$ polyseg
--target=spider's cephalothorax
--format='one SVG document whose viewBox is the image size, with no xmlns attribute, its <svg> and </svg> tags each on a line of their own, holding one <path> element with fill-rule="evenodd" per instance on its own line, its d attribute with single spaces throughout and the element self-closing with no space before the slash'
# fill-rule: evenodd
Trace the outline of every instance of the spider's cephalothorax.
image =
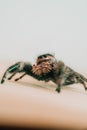
<svg viewBox="0 0 87 130">
<path fill-rule="evenodd" d="M 10 80 L 16 73 L 24 73 L 18 78 L 14 80 L 17 81 L 22 78 L 26 75 L 29 75 L 37 79 L 38 80 L 42 80 L 47 82 L 48 81 L 52 81 L 57 84 L 57 89 L 56 89 L 59 93 L 61 89 L 61 86 L 64 86 L 76 83 L 80 83 L 83 84 L 84 88 L 87 89 L 85 82 L 86 81 L 87 83 L 87 79 L 85 77 L 71 69 L 71 68 L 67 66 L 61 61 L 57 61 L 55 57 L 51 54 L 45 54 L 38 56 L 35 64 L 33 65 L 29 64 L 31 63 L 23 62 L 18 62 L 7 69 L 2 78 L 1 83 L 3 83 L 6 79 Z"/>
<path fill-rule="evenodd" d="M 46 75 L 47 74 L 51 72 L 55 69 L 55 65 L 57 62 L 54 56 L 50 54 L 44 54 L 46 55 L 42 55 L 37 58 L 36 65 L 33 65 L 32 67 L 32 71 L 35 75 L 40 76 Z"/>
</svg>

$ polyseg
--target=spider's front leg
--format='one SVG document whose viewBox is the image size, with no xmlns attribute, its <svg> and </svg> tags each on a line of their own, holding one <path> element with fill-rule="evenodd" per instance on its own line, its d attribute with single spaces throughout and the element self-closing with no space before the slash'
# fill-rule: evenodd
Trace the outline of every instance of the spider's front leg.
<svg viewBox="0 0 87 130">
<path fill-rule="evenodd" d="M 61 83 L 62 79 L 58 79 L 57 82 L 57 86 L 56 90 L 59 94 L 61 90 Z"/>
<path fill-rule="evenodd" d="M 1 80 L 1 83 L 4 83 L 6 79 L 11 80 L 13 76 L 17 73 L 23 73 L 23 72 L 25 73 L 18 78 L 14 80 L 17 81 L 22 78 L 27 74 L 27 70 L 29 72 L 30 71 L 31 72 L 32 67 L 30 63 L 22 62 L 17 62 L 17 63 L 9 67 L 5 72 Z"/>
<path fill-rule="evenodd" d="M 62 85 L 63 86 L 69 85 L 67 83 L 67 77 L 69 77 L 65 74 L 61 74 L 56 81 L 57 86 L 56 90 L 59 94 L 61 90 Z M 69 83 L 70 84 L 72 84 L 71 80 Z"/>
</svg>

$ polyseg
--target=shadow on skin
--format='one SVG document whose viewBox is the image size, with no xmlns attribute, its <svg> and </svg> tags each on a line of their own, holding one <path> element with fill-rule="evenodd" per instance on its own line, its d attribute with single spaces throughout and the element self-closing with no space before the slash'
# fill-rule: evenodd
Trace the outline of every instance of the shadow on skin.
<svg viewBox="0 0 87 130">
<path fill-rule="evenodd" d="M 47 90 L 51 91 L 49 90 L 57 92 L 54 90 L 56 89 L 56 85 L 52 84 L 48 83 L 50 84 L 47 83 L 43 83 L 38 81 L 38 83 L 33 83 L 21 80 L 16 82 L 12 80 L 9 82 L 19 84 L 19 85 L 23 85 L 25 87 L 29 87 L 38 88 L 46 90 Z M 86 91 L 84 90 L 85 89 L 80 87 L 84 87 L 78 84 L 75 84 L 75 86 L 73 85 L 65 86 L 67 87 L 63 86 L 61 89 L 61 93 L 63 91 L 67 92 L 65 91 L 78 93 L 85 94 L 86 94 Z"/>
<path fill-rule="evenodd" d="M 86 92 L 83 87 L 84 86 L 82 86 L 79 84 L 73 84 L 75 85 L 71 85 L 64 87 L 63 85 L 62 90 L 69 91 L 77 93 L 86 94 Z"/>
<path fill-rule="evenodd" d="M 52 90 L 53 87 L 54 89 L 56 88 L 52 85 L 47 85 L 43 84 L 43 85 L 39 83 L 37 84 L 38 83 L 34 84 L 36 83 L 31 83 L 24 81 L 18 81 L 16 82 L 11 80 L 11 81 L 9 82 L 14 83 L 25 86 L 26 87 L 30 87 L 43 89 L 46 90 L 44 89 L 48 90 Z"/>
</svg>

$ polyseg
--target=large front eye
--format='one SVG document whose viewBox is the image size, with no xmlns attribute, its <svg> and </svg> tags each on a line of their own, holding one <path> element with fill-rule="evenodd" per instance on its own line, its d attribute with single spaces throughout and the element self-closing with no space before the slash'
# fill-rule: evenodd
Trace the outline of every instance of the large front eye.
<svg viewBox="0 0 87 130">
<path fill-rule="evenodd" d="M 48 57 L 46 56 L 48 55 L 43 55 L 44 58 Z"/>
<path fill-rule="evenodd" d="M 43 58 L 43 56 L 39 56 L 38 59 L 41 58 L 39 59 Z"/>
</svg>

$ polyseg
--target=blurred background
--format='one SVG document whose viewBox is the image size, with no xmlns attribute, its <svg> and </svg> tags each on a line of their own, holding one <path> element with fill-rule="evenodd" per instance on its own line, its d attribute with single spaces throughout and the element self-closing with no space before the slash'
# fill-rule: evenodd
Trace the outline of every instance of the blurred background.
<svg viewBox="0 0 87 130">
<path fill-rule="evenodd" d="M 46 53 L 50 53 L 55 54 L 55 56 L 59 59 L 57 60 L 62 60 L 69 66 L 73 67 L 74 69 L 83 70 L 87 73 L 87 61 L 86 57 L 87 53 L 87 0 L 0 0 L 0 61 L 11 61 L 16 60 L 14 61 L 21 60 L 34 62 L 36 58 L 39 54 Z"/>
<path fill-rule="evenodd" d="M 45 53 L 51 53 L 55 55 L 58 60 L 62 60 L 69 66 L 75 70 L 82 73 L 87 75 L 87 15 L 87 0 L 0 0 L 0 76 L 1 78 L 3 73 L 11 62 L 24 61 L 28 61 L 34 63 L 38 55 Z M 48 127 L 52 128 L 62 128 L 71 129 L 75 128 L 79 129 L 87 129 L 87 94 L 81 84 L 63 88 L 61 94 L 55 93 L 56 85 L 49 83 L 48 84 L 41 82 L 39 82 L 29 77 L 24 77 L 21 81 L 17 82 L 12 81 L 2 85 L 0 83 L 0 130 L 2 125 L 8 127 L 15 126 L 22 127 L 39 127 L 44 128 Z"/>
</svg>

